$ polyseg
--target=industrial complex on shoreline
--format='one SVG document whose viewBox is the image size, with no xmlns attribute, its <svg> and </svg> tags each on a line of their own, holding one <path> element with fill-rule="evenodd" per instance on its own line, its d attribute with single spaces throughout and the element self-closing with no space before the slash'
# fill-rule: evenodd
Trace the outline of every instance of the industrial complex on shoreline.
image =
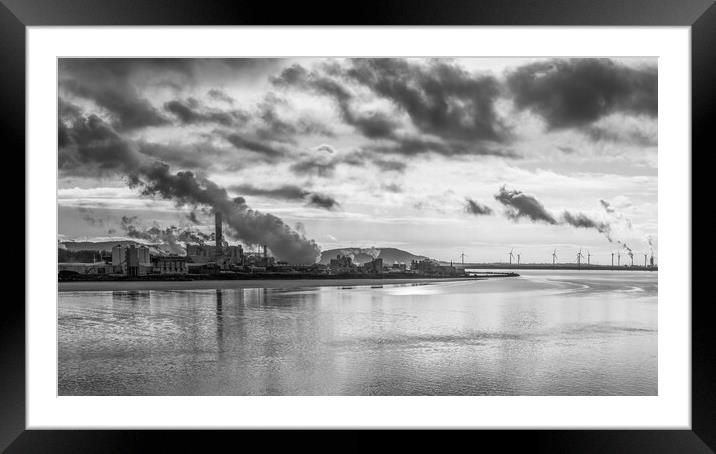
<svg viewBox="0 0 716 454">
<path fill-rule="evenodd" d="M 108 250 L 99 251 L 99 261 L 93 253 L 93 262 L 58 262 L 58 275 L 60 280 L 95 278 L 102 279 L 149 278 L 213 277 L 236 278 L 259 275 L 307 277 L 324 277 L 328 276 L 375 277 L 385 276 L 398 277 L 447 277 L 474 276 L 480 274 L 513 276 L 515 273 L 479 273 L 473 270 L 481 268 L 498 269 L 603 269 L 657 270 L 652 254 L 650 262 L 645 261 L 644 266 L 634 266 L 633 259 L 630 265 L 605 266 L 591 264 L 587 255 L 587 263 L 581 263 L 583 256 L 580 249 L 576 264 L 556 263 L 556 250 L 551 264 L 520 264 L 520 255 L 516 254 L 517 262 L 513 264 L 513 251 L 509 252 L 509 264 L 472 264 L 464 262 L 464 253 L 460 263 L 447 263 L 423 257 L 406 263 L 399 262 L 387 263 L 380 257 L 375 257 L 363 263 L 356 263 L 349 254 L 337 254 L 324 264 L 319 263 L 302 265 L 294 265 L 279 261 L 269 255 L 266 245 L 253 252 L 246 252 L 241 245 L 229 245 L 223 238 L 221 213 L 215 213 L 215 244 L 186 244 L 186 255 L 170 254 L 166 255 L 152 254 L 148 246 L 139 244 L 116 244 Z"/>
</svg>

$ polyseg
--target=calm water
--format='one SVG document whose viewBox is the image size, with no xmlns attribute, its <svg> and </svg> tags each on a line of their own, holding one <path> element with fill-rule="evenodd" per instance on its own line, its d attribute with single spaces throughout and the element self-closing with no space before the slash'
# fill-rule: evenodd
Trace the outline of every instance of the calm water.
<svg viewBox="0 0 716 454">
<path fill-rule="evenodd" d="M 277 289 L 81 292 L 68 292 L 59 294 L 59 395 L 569 395 L 657 395 L 657 273 L 641 272 L 523 271 L 521 278 L 403 285 Z"/>
</svg>

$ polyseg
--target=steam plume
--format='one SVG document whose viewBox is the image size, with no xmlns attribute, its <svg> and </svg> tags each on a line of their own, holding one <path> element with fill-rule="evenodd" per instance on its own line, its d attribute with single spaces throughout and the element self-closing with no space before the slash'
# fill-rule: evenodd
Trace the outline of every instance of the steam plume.
<svg viewBox="0 0 716 454">
<path fill-rule="evenodd" d="M 537 199 L 532 196 L 528 195 L 516 190 L 509 190 L 503 185 L 495 196 L 495 199 L 506 207 L 505 215 L 512 220 L 517 220 L 520 218 L 527 218 L 533 221 L 541 221 L 550 224 L 558 224 L 557 220 L 553 217 Z"/>
<path fill-rule="evenodd" d="M 495 199 L 506 206 L 506 216 L 514 221 L 520 218 L 526 218 L 535 222 L 540 221 L 555 225 L 564 224 L 572 226 L 576 228 L 593 229 L 602 234 L 611 243 L 617 243 L 631 254 L 631 249 L 625 242 L 613 239 L 612 227 L 609 223 L 596 220 L 583 213 L 572 213 L 565 210 L 559 220 L 547 211 L 543 204 L 534 197 L 515 190 L 507 190 L 503 185 L 495 196 Z M 608 202 L 600 200 L 601 204 L 608 213 L 615 213 Z"/>
<path fill-rule="evenodd" d="M 184 247 L 178 243 L 189 243 L 204 244 L 204 242 L 210 240 L 210 236 L 202 232 L 179 228 L 175 226 L 164 228 L 155 225 L 149 228 L 144 228 L 136 224 L 137 216 L 122 216 L 120 225 L 122 229 L 128 237 L 138 239 L 146 240 L 155 243 L 160 243 L 168 245 L 172 253 L 181 254 L 185 252 Z"/>
<path fill-rule="evenodd" d="M 489 207 L 474 200 L 466 197 L 465 211 L 470 214 L 477 215 L 488 215 L 493 213 L 493 210 Z"/>
<path fill-rule="evenodd" d="M 611 230 L 610 225 L 606 223 L 593 220 L 583 213 L 579 213 L 573 214 L 568 211 L 565 211 L 562 217 L 563 221 L 568 224 L 578 228 L 593 228 L 600 232 L 608 235 Z"/>
<path fill-rule="evenodd" d="M 276 216 L 253 210 L 244 203 L 235 203 L 228 195 L 225 189 L 205 178 L 200 178 L 189 171 L 171 172 L 166 163 L 149 158 L 141 153 L 141 145 L 125 140 L 116 131 L 97 116 L 91 115 L 86 118 L 78 118 L 64 132 L 66 139 L 65 146 L 60 149 L 60 172 L 92 171 L 96 174 L 118 174 L 126 176 L 130 187 L 141 189 L 143 195 L 158 197 L 174 201 L 177 205 L 190 207 L 207 206 L 222 214 L 228 226 L 230 236 L 251 244 L 266 244 L 277 259 L 292 263 L 315 263 L 321 251 L 316 243 L 297 233 Z"/>
</svg>

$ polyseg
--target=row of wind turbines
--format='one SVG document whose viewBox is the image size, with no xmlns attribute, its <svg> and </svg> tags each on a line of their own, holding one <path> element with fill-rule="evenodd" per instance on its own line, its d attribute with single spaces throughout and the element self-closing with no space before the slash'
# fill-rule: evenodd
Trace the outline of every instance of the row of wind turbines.
<svg viewBox="0 0 716 454">
<path fill-rule="evenodd" d="M 511 249 L 509 253 L 509 264 L 512 265 L 512 262 L 516 255 L 518 267 L 520 265 L 521 255 L 520 253 L 514 254 L 514 249 Z M 576 256 L 576 263 L 580 267 L 585 256 L 580 248 Z M 552 253 L 553 266 L 556 265 L 558 257 L 556 247 Z M 630 266 L 634 267 L 634 255 L 632 251 L 630 251 L 626 254 L 631 260 Z M 586 252 L 587 266 L 591 265 L 591 255 L 588 249 Z M 621 252 L 616 252 L 617 260 L 617 266 L 621 266 Z M 648 259 L 648 254 L 644 254 L 644 267 L 647 267 Z M 615 253 L 611 252 L 611 266 L 614 266 L 614 259 Z M 465 254 L 462 254 L 463 262 Z M 653 250 L 651 254 L 653 258 Z"/>
</svg>

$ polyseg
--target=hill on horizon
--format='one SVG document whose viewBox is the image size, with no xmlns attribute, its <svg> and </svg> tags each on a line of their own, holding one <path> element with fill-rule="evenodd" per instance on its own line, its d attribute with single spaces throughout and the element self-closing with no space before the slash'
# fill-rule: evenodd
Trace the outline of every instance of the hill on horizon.
<svg viewBox="0 0 716 454">
<path fill-rule="evenodd" d="M 326 265 L 334 258 L 338 255 L 350 256 L 354 263 L 361 265 L 376 258 L 382 258 L 385 265 L 391 265 L 394 263 L 403 263 L 410 264 L 412 260 L 423 260 L 429 258 L 427 257 L 413 254 L 403 250 L 395 248 L 356 248 L 348 247 L 346 248 L 330 249 L 322 251 L 319 263 Z"/>
<path fill-rule="evenodd" d="M 115 245 L 128 246 L 132 245 L 139 246 L 145 246 L 149 248 L 151 255 L 168 255 L 168 253 L 165 249 L 164 245 L 148 244 L 132 240 L 117 240 L 113 241 L 101 241 L 97 242 L 87 241 L 63 241 L 58 243 L 58 248 L 72 252 L 85 251 L 93 251 L 97 252 L 106 251 L 110 251 Z"/>
</svg>

